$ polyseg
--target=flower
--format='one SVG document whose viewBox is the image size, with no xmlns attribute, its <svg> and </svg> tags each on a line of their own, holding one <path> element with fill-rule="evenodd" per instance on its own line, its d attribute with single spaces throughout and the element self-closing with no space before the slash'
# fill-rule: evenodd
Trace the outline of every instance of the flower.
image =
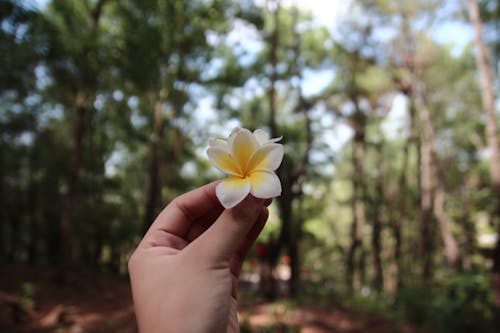
<svg viewBox="0 0 500 333">
<path fill-rule="evenodd" d="M 216 186 L 216 194 L 222 205 L 226 208 L 232 208 L 239 203 L 250 193 L 255 197 L 264 199 L 279 196 L 281 192 L 281 183 L 274 171 L 278 168 L 282 161 L 284 152 L 283 145 L 277 143 L 282 137 L 271 139 L 265 131 L 258 129 L 252 132 L 244 128 L 235 128 L 227 140 L 215 139 L 210 139 L 207 154 L 212 164 L 221 171 L 230 175 Z"/>
</svg>

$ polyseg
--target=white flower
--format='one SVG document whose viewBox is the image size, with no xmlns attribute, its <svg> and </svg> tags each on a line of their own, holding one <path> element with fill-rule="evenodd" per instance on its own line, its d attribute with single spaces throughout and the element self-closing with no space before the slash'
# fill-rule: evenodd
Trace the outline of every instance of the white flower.
<svg viewBox="0 0 500 333">
<path fill-rule="evenodd" d="M 243 128 L 235 128 L 227 140 L 210 139 L 207 154 L 212 164 L 219 169 L 230 176 L 218 184 L 216 188 L 216 194 L 222 205 L 226 208 L 232 208 L 240 202 L 250 193 L 255 197 L 264 199 L 279 196 L 281 192 L 281 183 L 274 171 L 278 168 L 282 161 L 284 152 L 283 145 L 277 143 L 281 138 L 270 139 L 267 133 L 259 129 L 253 132 Z"/>
</svg>

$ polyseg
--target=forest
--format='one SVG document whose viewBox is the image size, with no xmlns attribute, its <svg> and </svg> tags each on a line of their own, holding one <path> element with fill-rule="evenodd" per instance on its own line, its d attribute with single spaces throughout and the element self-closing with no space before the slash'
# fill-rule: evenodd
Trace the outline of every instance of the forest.
<svg viewBox="0 0 500 333">
<path fill-rule="evenodd" d="M 240 332 L 497 332 L 500 322 L 500 0 L 331 0 L 327 1 L 273 0 L 0 0 L 0 332 L 136 332 L 127 274 L 127 260 L 162 208 L 181 194 L 225 176 L 209 163 L 206 152 L 209 138 L 226 138 L 234 127 L 265 130 L 273 137 L 281 137 L 286 154 L 278 171 L 283 190 L 270 207 L 270 218 L 244 264 L 240 285 Z"/>
</svg>

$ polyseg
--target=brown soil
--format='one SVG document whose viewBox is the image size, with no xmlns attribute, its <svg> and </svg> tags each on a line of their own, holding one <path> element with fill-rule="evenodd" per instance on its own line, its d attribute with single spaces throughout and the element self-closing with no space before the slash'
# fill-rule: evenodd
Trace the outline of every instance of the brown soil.
<svg viewBox="0 0 500 333">
<path fill-rule="evenodd" d="M 24 333 L 33 332 L 45 333 L 49 332 L 66 333 L 133 333 L 137 332 L 128 279 L 88 270 L 75 272 L 64 285 L 55 281 L 56 273 L 52 268 L 46 267 L 9 266 L 0 268 L 0 333 L 15 332 Z M 240 312 L 240 322 L 243 322 L 247 332 L 295 332 L 312 333 L 335 332 L 355 333 L 360 332 L 413 332 L 408 328 L 399 326 L 387 319 L 377 316 L 356 314 L 349 311 L 336 308 L 327 308 L 310 305 L 287 308 L 283 303 L 246 302 Z"/>
</svg>

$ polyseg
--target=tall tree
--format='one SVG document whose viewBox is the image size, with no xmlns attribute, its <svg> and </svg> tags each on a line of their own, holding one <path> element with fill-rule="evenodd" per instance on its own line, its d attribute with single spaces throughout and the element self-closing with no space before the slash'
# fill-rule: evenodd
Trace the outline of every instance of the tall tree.
<svg viewBox="0 0 500 333">
<path fill-rule="evenodd" d="M 436 141 L 434 127 L 432 123 L 430 112 L 422 97 L 423 91 L 417 91 L 416 102 L 418 106 L 421 124 L 423 129 L 422 134 L 422 143 L 426 146 L 425 157 L 426 169 L 426 176 L 431 193 L 428 194 L 433 197 L 433 211 L 435 216 L 439 223 L 440 231 L 444 246 L 444 254 L 448 265 L 453 268 L 457 266 L 459 257 L 457 242 L 451 230 L 452 222 L 445 210 L 445 205 L 447 197 L 445 186 L 445 175 L 440 164 L 436 149 Z M 418 90 L 423 90 L 423 84 L 420 82 Z"/>
<path fill-rule="evenodd" d="M 123 72 L 123 77 L 130 83 L 128 88 L 140 98 L 141 117 L 145 118 L 151 135 L 142 136 L 148 143 L 149 148 L 147 185 L 143 221 L 143 231 L 147 230 L 163 205 L 165 186 L 173 182 L 175 173 L 182 163 L 180 157 L 185 150 L 183 146 L 188 140 L 182 129 L 174 123 L 180 119 L 189 119 L 186 110 L 192 93 L 190 89 L 203 81 L 206 76 L 207 66 L 210 62 L 213 48 L 205 34 L 209 30 L 215 37 L 229 29 L 226 8 L 230 4 L 224 0 L 184 2 L 179 0 L 163 1 L 143 1 L 129 0 L 118 4 L 117 10 L 121 19 L 121 27 L 124 38 L 124 45 L 121 50 L 123 54 L 119 62 Z M 147 60 L 141 68 L 136 63 L 141 63 Z M 192 16 L 200 19 L 191 20 Z"/>
<path fill-rule="evenodd" d="M 489 56 L 488 51 L 483 39 L 483 23 L 480 14 L 479 6 L 477 0 L 468 0 L 469 12 L 470 19 L 474 26 L 475 31 L 476 62 L 480 76 L 480 83 L 483 108 L 486 118 L 486 123 L 485 132 L 490 152 L 490 171 L 492 188 L 496 198 L 496 206 L 494 214 L 498 227 L 498 239 L 495 248 L 493 270 L 496 273 L 500 273 L 500 174 L 500 145 L 498 131 L 497 119 L 495 113 L 495 101 Z"/>
<path fill-rule="evenodd" d="M 49 40 L 49 49 L 46 59 L 46 64 L 54 81 L 59 99 L 71 112 L 67 117 L 71 119 L 70 138 L 72 146 L 69 159 L 70 168 L 67 176 L 65 200 L 61 211 L 59 262 L 62 279 L 74 257 L 78 247 L 74 237 L 75 223 L 75 215 L 78 208 L 83 159 L 85 150 L 85 135 L 88 122 L 94 108 L 94 103 L 99 85 L 102 79 L 102 73 L 100 69 L 103 64 L 103 56 L 100 45 L 102 32 L 99 26 L 106 0 L 100 0 L 93 2 L 67 1 L 54 0 L 48 6 L 44 27 Z"/>
<path fill-rule="evenodd" d="M 0 52 L 2 56 L 0 60 L 0 109 L 2 110 L 0 120 L 0 184 L 0 219 L 4 222 L 0 228 L 0 237 L 5 245 L 0 248 L 0 261 L 8 251 L 8 257 L 13 260 L 23 251 L 23 226 L 32 240 L 36 239 L 37 226 L 35 205 L 37 201 L 36 190 L 36 180 L 34 176 L 38 172 L 37 135 L 39 103 L 34 101 L 39 99 L 36 90 L 35 68 L 41 63 L 43 54 L 43 45 L 37 30 L 37 23 L 41 18 L 41 13 L 24 2 L 5 0 L 0 3 Z M 21 192 L 12 197 L 9 192 L 17 193 L 14 184 L 10 180 L 14 176 Z M 32 135 L 33 139 L 32 143 L 20 141 L 21 135 Z M 35 254 L 35 249 L 32 241 L 29 246 L 28 257 L 33 258 Z M 21 151 L 25 151 L 31 156 L 26 159 L 16 154 Z M 26 170 L 28 176 L 26 181 L 23 174 Z M 22 194 L 25 189 L 28 193 L 25 198 Z M 27 98 L 31 98 L 29 105 L 25 102 Z M 13 164 L 12 158 L 19 159 Z"/>
</svg>

